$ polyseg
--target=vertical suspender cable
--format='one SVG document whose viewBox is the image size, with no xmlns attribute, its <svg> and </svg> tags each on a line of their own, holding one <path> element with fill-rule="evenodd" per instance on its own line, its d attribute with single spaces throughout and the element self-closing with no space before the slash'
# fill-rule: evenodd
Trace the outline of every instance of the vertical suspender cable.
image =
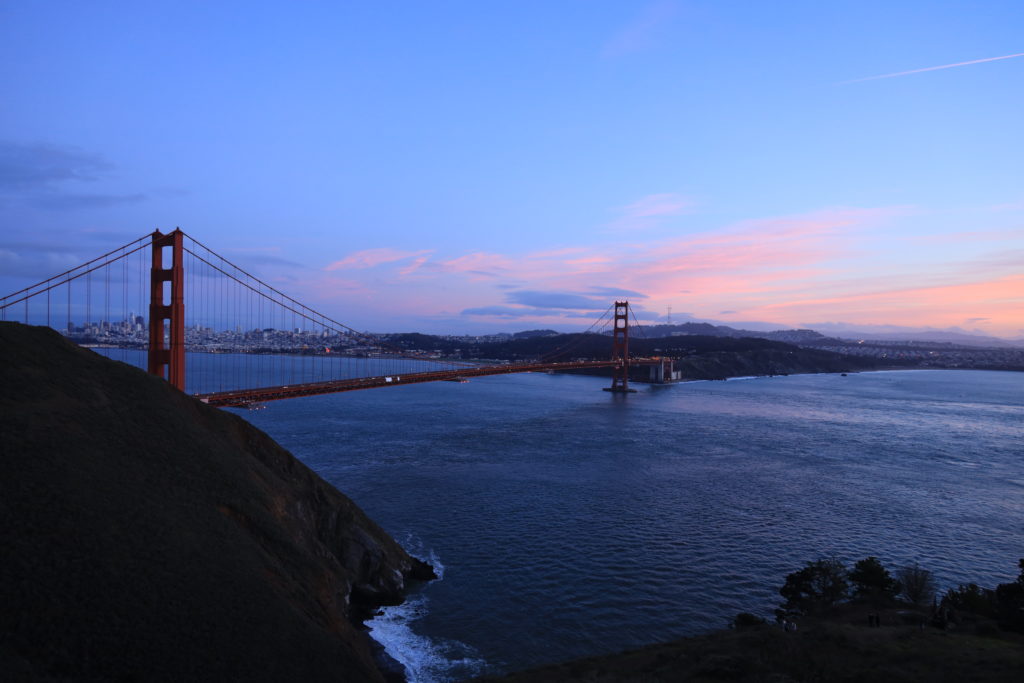
<svg viewBox="0 0 1024 683">
<path fill-rule="evenodd" d="M 110 320 L 110 267 L 109 265 L 104 268 L 105 283 L 104 304 L 104 323 L 108 332 L 109 332 Z"/>
</svg>

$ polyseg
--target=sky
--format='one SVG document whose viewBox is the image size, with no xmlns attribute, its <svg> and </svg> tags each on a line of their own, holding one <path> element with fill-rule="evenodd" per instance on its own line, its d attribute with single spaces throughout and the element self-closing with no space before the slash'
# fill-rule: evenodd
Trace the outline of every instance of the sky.
<svg viewBox="0 0 1024 683">
<path fill-rule="evenodd" d="M 357 329 L 475 334 L 538 328 L 585 329 L 614 299 L 627 297 L 643 322 L 706 320 L 742 327 L 838 329 L 953 328 L 1012 338 L 1024 336 L 1024 2 L 1012 1 L 794 1 L 585 0 L 306 2 L 79 2 L 0 0 L 0 287 L 5 295 L 158 229 L 181 229 L 297 299 Z"/>
</svg>

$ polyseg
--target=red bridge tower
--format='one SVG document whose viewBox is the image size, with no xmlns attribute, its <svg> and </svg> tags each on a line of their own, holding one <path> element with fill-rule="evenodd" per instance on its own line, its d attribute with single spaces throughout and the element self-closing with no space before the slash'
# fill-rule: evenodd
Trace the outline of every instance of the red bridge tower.
<svg viewBox="0 0 1024 683">
<path fill-rule="evenodd" d="M 604 390 L 617 393 L 635 393 L 636 390 L 629 388 L 628 384 L 629 378 L 629 352 L 628 348 L 629 334 L 629 301 L 615 301 L 615 308 L 613 334 L 613 344 L 612 359 L 619 361 L 612 371 L 612 386 Z"/>
<path fill-rule="evenodd" d="M 149 310 L 149 335 L 148 372 L 166 379 L 173 387 L 185 391 L 184 281 L 183 252 L 183 233 L 177 229 L 164 236 L 158 229 L 152 235 L 151 298 Z M 171 247 L 171 263 L 169 268 L 165 268 L 163 262 L 163 249 Z M 165 301 L 165 281 L 170 283 L 170 302 Z M 165 339 L 165 320 L 169 329 Z"/>
</svg>

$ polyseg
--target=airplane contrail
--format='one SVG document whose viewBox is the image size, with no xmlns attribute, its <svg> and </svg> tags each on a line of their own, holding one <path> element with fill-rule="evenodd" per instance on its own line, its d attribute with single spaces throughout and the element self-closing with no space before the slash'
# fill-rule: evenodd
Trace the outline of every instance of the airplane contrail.
<svg viewBox="0 0 1024 683">
<path fill-rule="evenodd" d="M 840 84 L 847 84 L 889 78 L 931 71 L 1001 60 L 1024 56 L 1024 53 L 1017 53 L 1008 55 L 981 59 L 930 67 L 900 72 L 874 76 L 841 82 Z"/>
</svg>

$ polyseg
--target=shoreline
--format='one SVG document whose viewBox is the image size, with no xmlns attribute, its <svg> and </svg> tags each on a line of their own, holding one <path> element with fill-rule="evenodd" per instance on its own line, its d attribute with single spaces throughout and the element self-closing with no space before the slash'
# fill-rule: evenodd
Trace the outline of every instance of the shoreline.
<svg viewBox="0 0 1024 683">
<path fill-rule="evenodd" d="M 873 374 L 903 372 L 956 371 L 999 372 L 1024 372 L 1024 369 L 990 368 L 971 368 L 917 367 L 892 366 L 875 369 L 862 370 L 784 373 L 757 375 L 747 375 L 731 376 L 719 379 L 683 379 L 666 382 L 652 382 L 641 380 L 630 380 L 631 384 L 640 384 L 654 386 L 666 386 L 705 382 L 713 382 L 747 380 L 794 376 L 837 375 Z"/>
</svg>

